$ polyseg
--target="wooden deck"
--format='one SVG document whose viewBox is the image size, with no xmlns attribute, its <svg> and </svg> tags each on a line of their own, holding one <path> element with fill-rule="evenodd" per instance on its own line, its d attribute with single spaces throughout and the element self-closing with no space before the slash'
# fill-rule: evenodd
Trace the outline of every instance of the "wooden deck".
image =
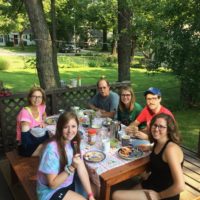
<svg viewBox="0 0 200 200">
<path fill-rule="evenodd" d="M 200 158 L 197 157 L 197 154 L 194 153 L 184 148 L 183 149 L 185 156 L 184 166 L 183 168 L 186 185 L 186 189 L 185 191 L 181 193 L 181 197 L 180 200 L 200 200 Z M 14 196 L 16 200 L 22 200 L 24 195 L 20 194 L 19 196 L 19 194 L 15 192 L 13 195 Z M 33 183 L 31 191 L 34 193 L 35 191 L 35 178 L 33 179 L 31 179 Z M 17 190 L 21 191 L 21 193 L 24 193 L 24 188 L 22 185 L 22 188 L 17 187 L 19 188 Z M 27 198 L 26 196 L 25 200 L 29 199 L 33 199 L 31 198 Z M 30 176 L 29 172 L 27 177 Z M 23 172 L 26 171 L 28 170 L 23 170 Z M 9 161 L 6 158 L 7 162 Z M 14 167 L 14 163 L 12 163 L 13 165 Z M 7 169 L 9 168 L 5 167 L 3 168 L 7 168 Z M 13 186 L 12 184 L 11 188 Z M 31 162 L 34 163 L 36 162 Z"/>
<path fill-rule="evenodd" d="M 184 173 L 184 176 L 186 184 L 186 191 L 184 195 L 183 196 L 185 195 L 186 197 L 180 199 L 187 200 L 194 199 L 196 199 L 192 197 L 195 197 L 200 200 L 200 159 L 197 155 L 197 154 L 185 148 L 183 148 L 184 153 L 185 157 L 183 169 Z"/>
</svg>

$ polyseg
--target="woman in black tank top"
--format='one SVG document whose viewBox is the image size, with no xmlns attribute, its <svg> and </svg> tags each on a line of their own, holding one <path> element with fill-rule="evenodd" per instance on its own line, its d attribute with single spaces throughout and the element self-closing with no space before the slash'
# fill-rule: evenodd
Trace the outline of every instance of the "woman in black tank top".
<svg viewBox="0 0 200 200">
<path fill-rule="evenodd" d="M 162 113 L 160 113 L 153 118 L 150 124 L 150 139 L 154 144 L 152 151 L 150 155 L 150 165 L 147 179 L 140 184 L 135 187 L 134 190 L 120 190 L 113 193 L 112 199 L 115 200 L 175 200 L 179 200 L 179 196 L 180 192 L 184 190 L 185 185 L 184 181 L 182 168 L 184 156 L 182 151 L 179 145 L 180 140 L 180 136 L 177 127 L 176 123 L 173 118 L 169 115 Z"/>
</svg>

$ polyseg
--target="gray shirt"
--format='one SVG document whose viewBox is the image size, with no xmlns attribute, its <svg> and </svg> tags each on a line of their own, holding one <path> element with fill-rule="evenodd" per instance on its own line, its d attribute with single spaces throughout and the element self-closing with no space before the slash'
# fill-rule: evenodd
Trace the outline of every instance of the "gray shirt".
<svg viewBox="0 0 200 200">
<path fill-rule="evenodd" d="M 117 93 L 110 91 L 109 96 L 105 97 L 103 97 L 98 93 L 91 99 L 89 103 L 100 109 L 102 109 L 108 112 L 118 111 L 117 110 L 119 102 L 119 95 Z"/>
</svg>

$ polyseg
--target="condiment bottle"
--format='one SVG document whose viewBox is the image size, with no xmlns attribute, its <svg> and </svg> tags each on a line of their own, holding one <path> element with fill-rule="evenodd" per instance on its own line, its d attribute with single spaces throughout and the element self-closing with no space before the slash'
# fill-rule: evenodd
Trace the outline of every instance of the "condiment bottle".
<svg viewBox="0 0 200 200">
<path fill-rule="evenodd" d="M 96 129 L 94 129 L 90 128 L 89 130 L 88 128 L 88 143 L 91 145 L 95 144 L 96 140 Z"/>
</svg>

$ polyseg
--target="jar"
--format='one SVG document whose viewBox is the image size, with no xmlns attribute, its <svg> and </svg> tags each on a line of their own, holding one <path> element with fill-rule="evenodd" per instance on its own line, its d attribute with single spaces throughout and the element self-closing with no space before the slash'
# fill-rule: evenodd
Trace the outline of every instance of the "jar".
<svg viewBox="0 0 200 200">
<path fill-rule="evenodd" d="M 88 128 L 88 143 L 91 145 L 95 144 L 96 140 L 96 134 L 97 130 L 95 129 L 90 128 L 89 130 Z"/>
</svg>

